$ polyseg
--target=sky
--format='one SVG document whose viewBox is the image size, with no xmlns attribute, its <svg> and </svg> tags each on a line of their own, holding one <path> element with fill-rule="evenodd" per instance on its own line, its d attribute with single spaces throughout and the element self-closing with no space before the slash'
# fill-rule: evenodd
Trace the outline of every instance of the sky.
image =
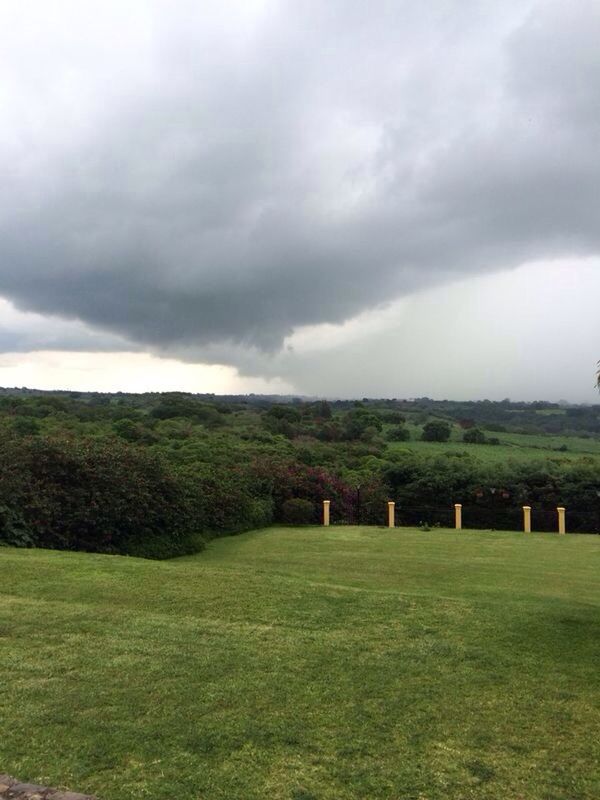
<svg viewBox="0 0 600 800">
<path fill-rule="evenodd" d="M 0 385 L 87 390 L 299 393 L 314 396 L 599 401 L 593 378 L 600 353 L 600 51 L 600 5 L 595 1 L 472 0 L 417 3 L 398 0 L 305 0 L 301 3 L 252 0 L 223 2 L 2 0 L 0 15 Z"/>
</svg>

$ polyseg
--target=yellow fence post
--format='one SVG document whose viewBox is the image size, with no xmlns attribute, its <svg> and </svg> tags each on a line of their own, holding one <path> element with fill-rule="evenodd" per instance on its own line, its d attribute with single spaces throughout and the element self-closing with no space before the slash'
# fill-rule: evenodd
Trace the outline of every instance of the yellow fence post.
<svg viewBox="0 0 600 800">
<path fill-rule="evenodd" d="M 531 532 L 531 506 L 523 506 L 523 520 L 524 532 L 529 533 Z"/>
<path fill-rule="evenodd" d="M 395 501 L 388 501 L 388 528 L 395 528 Z"/>
<path fill-rule="evenodd" d="M 330 500 L 323 500 L 323 526 L 329 526 L 330 522 Z"/>
<path fill-rule="evenodd" d="M 462 504 L 454 504 L 455 512 L 455 527 L 458 531 L 462 529 Z"/>
<path fill-rule="evenodd" d="M 558 534 L 565 534 L 566 532 L 565 511 L 565 507 L 557 507 L 558 517 Z"/>
</svg>

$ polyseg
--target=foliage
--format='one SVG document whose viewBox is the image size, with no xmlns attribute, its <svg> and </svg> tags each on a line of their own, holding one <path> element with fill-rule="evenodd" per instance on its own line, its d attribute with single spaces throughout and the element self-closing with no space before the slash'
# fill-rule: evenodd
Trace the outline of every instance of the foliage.
<svg viewBox="0 0 600 800">
<path fill-rule="evenodd" d="M 315 507 L 314 503 L 308 500 L 300 498 L 290 498 L 282 503 L 282 521 L 291 524 L 310 524 L 315 522 Z"/>
<path fill-rule="evenodd" d="M 321 421 L 331 419 L 332 413 L 331 405 L 325 400 L 321 400 L 309 404 L 304 407 L 303 411 L 306 415 Z"/>
<path fill-rule="evenodd" d="M 128 417 L 122 417 L 114 421 L 112 427 L 115 433 L 121 438 L 129 442 L 136 442 L 149 444 L 158 441 L 158 437 L 149 426 L 140 421 L 136 421 Z"/>
<path fill-rule="evenodd" d="M 489 528 L 520 527 L 521 504 L 532 503 L 534 527 L 554 531 L 557 503 L 567 505 L 568 530 L 600 531 L 600 503 L 596 494 L 600 480 L 600 406 L 563 407 L 552 403 L 464 402 L 418 400 L 306 401 L 256 396 L 222 398 L 175 393 L 138 395 L 78 393 L 49 393 L 19 390 L 0 390 L 0 439 L 13 442 L 13 479 L 27 486 L 33 469 L 24 456 L 37 438 L 43 443 L 69 442 L 69 447 L 94 453 L 113 448 L 123 463 L 137 464 L 153 458 L 169 477 L 183 512 L 176 550 L 171 533 L 173 519 L 165 535 L 155 526 L 152 541 L 144 536 L 134 540 L 127 516 L 145 523 L 145 494 L 128 490 L 119 508 L 127 511 L 119 524 L 129 537 L 117 536 L 115 518 L 112 544 L 100 545 L 124 552 L 163 552 L 163 534 L 177 552 L 190 547 L 188 535 L 208 539 L 283 521 L 285 501 L 296 498 L 312 503 L 314 523 L 320 521 L 322 500 L 331 500 L 332 522 L 368 522 L 385 525 L 385 502 L 396 499 L 399 523 L 451 523 L 452 503 L 463 502 L 465 524 Z M 0 487 L 0 523 L 3 540 L 26 546 L 38 542 L 38 532 L 32 530 L 30 512 Z M 86 477 L 80 487 L 76 478 L 62 485 L 62 502 L 69 520 L 89 515 Z M 434 422 L 451 432 L 448 441 L 423 441 L 421 428 Z M 54 485 L 52 475 L 40 478 L 40 500 L 30 491 L 32 509 L 46 498 L 43 484 Z M 83 534 L 50 546 L 89 547 Z M 473 448 L 467 443 L 474 430 L 484 432 L 485 442 Z M 0 469 L 4 486 L 8 485 L 6 462 Z"/>
<path fill-rule="evenodd" d="M 12 431 L 18 436 L 34 436 L 40 434 L 40 426 L 38 420 L 32 417 L 26 416 L 15 416 L 12 423 Z"/>
<path fill-rule="evenodd" d="M 402 426 L 406 421 L 405 415 L 398 411 L 382 411 L 380 415 L 384 423 Z"/>
<path fill-rule="evenodd" d="M 397 425 L 397 426 L 390 428 L 387 433 L 386 438 L 390 441 L 407 441 L 411 438 L 410 431 L 406 426 L 402 425 Z"/>
<path fill-rule="evenodd" d="M 469 428 L 463 435 L 463 442 L 471 444 L 486 444 L 486 435 L 481 429 L 477 428 Z"/>
<path fill-rule="evenodd" d="M 434 420 L 425 424 L 423 428 L 421 437 L 423 441 L 444 442 L 450 438 L 451 428 L 449 424 L 442 420 Z"/>
<path fill-rule="evenodd" d="M 127 541 L 123 548 L 123 553 L 130 556 L 158 560 L 163 560 L 197 553 L 203 551 L 206 545 L 206 539 L 199 533 L 189 532 L 174 539 L 169 533 L 159 532 L 145 538 L 135 537 Z"/>
<path fill-rule="evenodd" d="M 157 456 L 112 440 L 102 442 L 91 440 L 52 439 L 42 436 L 23 439 L 3 438 L 0 442 L 0 540 L 56 549 L 83 550 L 112 553 L 127 553 L 141 547 L 147 549 L 149 539 L 161 538 L 161 552 L 167 555 L 189 552 L 189 546 L 182 544 L 194 530 L 196 519 L 188 488 Z"/>
<path fill-rule="evenodd" d="M 164 420 L 178 418 L 185 418 L 190 419 L 209 427 L 218 427 L 224 424 L 224 420 L 218 409 L 211 405 L 200 402 L 189 396 L 182 393 L 173 393 L 163 397 L 150 413 L 153 418 Z"/>
<path fill-rule="evenodd" d="M 384 426 L 380 416 L 367 408 L 361 406 L 350 411 L 345 417 L 344 424 L 344 438 L 351 440 L 363 438 L 371 439 L 375 433 L 380 432 Z"/>
<path fill-rule="evenodd" d="M 313 522 L 319 522 L 323 500 L 331 500 L 332 521 L 351 521 L 353 512 L 354 494 L 350 486 L 339 477 L 322 468 L 303 465 L 290 462 L 283 462 L 276 464 L 265 462 L 257 462 L 254 467 L 256 476 L 260 475 L 263 483 L 273 500 L 273 515 L 275 521 L 283 521 L 284 505 L 288 500 L 299 498 L 310 502 L 313 509 Z"/>
<path fill-rule="evenodd" d="M 269 420 L 275 419 L 278 420 L 284 420 L 291 423 L 299 422 L 301 418 L 300 412 L 292 406 L 280 405 L 273 405 L 266 413 L 265 418 Z"/>
</svg>

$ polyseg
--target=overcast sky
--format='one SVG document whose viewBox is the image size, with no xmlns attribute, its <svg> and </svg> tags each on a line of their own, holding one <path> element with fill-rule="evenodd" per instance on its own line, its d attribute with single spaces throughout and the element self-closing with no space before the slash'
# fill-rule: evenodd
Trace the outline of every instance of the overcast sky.
<svg viewBox="0 0 600 800">
<path fill-rule="evenodd" d="M 599 400 L 592 384 L 600 347 L 600 6 L 597 0 L 563 2 L 340 0 L 206 2 L 1 0 L 0 19 L 0 385 L 82 389 L 295 392 L 311 395 Z"/>
</svg>

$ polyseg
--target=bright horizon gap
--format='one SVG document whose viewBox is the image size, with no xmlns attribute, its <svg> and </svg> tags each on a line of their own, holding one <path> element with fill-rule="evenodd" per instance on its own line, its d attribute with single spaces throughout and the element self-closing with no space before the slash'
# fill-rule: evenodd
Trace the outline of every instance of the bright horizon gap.
<svg viewBox="0 0 600 800">
<path fill-rule="evenodd" d="M 68 384 L 53 384 L 51 378 L 36 384 L 6 382 L 6 374 L 27 375 L 38 369 L 35 363 L 18 363 L 13 367 L 9 364 L 13 356 L 17 362 L 25 356 L 41 355 L 43 363 L 53 362 L 60 363 L 60 359 L 66 356 L 68 362 L 72 359 L 78 364 L 92 354 L 97 357 L 99 353 L 54 353 L 46 351 L 42 353 L 7 353 L 0 356 L 0 390 L 19 390 L 50 392 L 74 392 L 104 394 L 164 394 L 172 392 L 181 392 L 186 394 L 211 395 L 219 396 L 236 395 L 244 396 L 259 395 L 278 397 L 291 397 L 306 401 L 321 400 L 329 401 L 394 400 L 410 402 L 426 398 L 435 402 L 498 403 L 505 401 L 512 403 L 526 403 L 545 402 L 573 406 L 600 405 L 600 396 L 596 402 L 577 402 L 565 397 L 560 398 L 544 397 L 523 398 L 517 397 L 452 396 L 410 395 L 324 395 L 300 393 L 265 381 L 257 380 L 255 388 L 239 390 L 225 383 L 221 389 L 209 388 L 193 388 L 185 381 L 158 388 L 149 384 L 144 388 L 97 388 L 78 383 Z M 142 374 L 150 362 L 162 362 L 175 367 L 170 375 L 176 380 L 179 372 L 222 372 L 225 381 L 237 379 L 234 368 L 221 366 L 202 366 L 178 362 L 173 359 L 164 359 L 145 353 L 101 353 L 104 357 L 112 361 L 114 357 L 131 356 L 141 362 L 133 370 L 130 362 L 120 367 L 118 371 L 135 375 Z M 72 372 L 75 379 L 78 372 L 87 370 L 77 366 L 67 366 L 66 371 Z M 190 375 L 188 379 L 197 380 Z"/>
</svg>

